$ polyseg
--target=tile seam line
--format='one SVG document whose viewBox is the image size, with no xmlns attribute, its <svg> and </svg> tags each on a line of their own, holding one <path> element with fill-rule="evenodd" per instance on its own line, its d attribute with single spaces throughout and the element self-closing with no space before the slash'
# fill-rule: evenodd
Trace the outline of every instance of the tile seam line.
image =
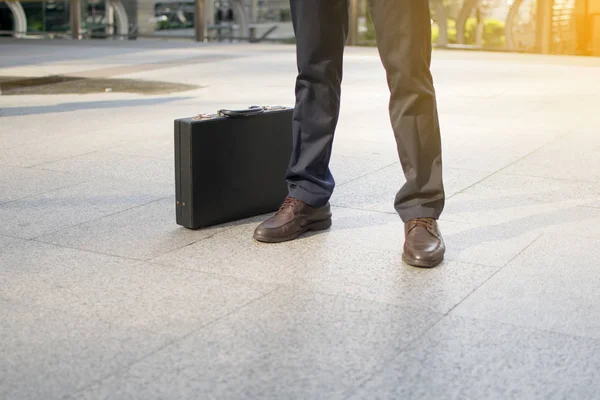
<svg viewBox="0 0 600 400">
<path fill-rule="evenodd" d="M 126 154 L 122 153 L 114 152 L 109 149 L 104 149 L 100 150 L 97 150 L 90 153 L 81 154 L 63 159 L 52 161 L 42 163 L 27 167 L 21 167 L 24 168 L 34 169 L 53 172 L 57 172 L 65 174 L 70 174 L 74 175 L 74 172 L 67 172 L 60 170 L 55 170 L 47 168 L 42 167 L 46 165 L 68 160 L 73 160 L 84 157 L 94 154 L 102 155 L 102 153 L 110 153 L 107 155 L 116 156 L 125 159 L 132 159 L 162 161 L 171 161 L 170 159 L 158 157 L 151 156 L 147 156 L 136 154 Z"/>
<path fill-rule="evenodd" d="M 520 256 L 540 239 L 545 233 L 541 233 L 514 256 L 512 258 L 499 268 L 485 280 L 468 294 L 447 312 L 445 316 L 449 315 L 468 298 L 474 293 L 482 287 L 488 282 Z"/>
<path fill-rule="evenodd" d="M 38 166 L 50 163 L 61 161 L 72 158 L 88 155 L 105 149 L 101 149 L 99 150 L 95 150 L 67 157 L 49 161 L 45 161 L 40 163 L 34 164 L 29 164 L 24 166 L 22 165 L 0 164 L 2 166 L 17 168 L 34 168 Z M 47 139 L 49 140 L 44 139 L 44 140 L 28 143 L 22 144 L 12 147 L 3 148 L 0 150 L 11 150 L 20 147 L 26 147 L 33 144 L 34 145 L 41 144 L 52 141 L 54 139 Z M 67 139 L 74 138 L 72 135 L 68 137 L 64 137 Z"/>
<path fill-rule="evenodd" d="M 523 326 L 505 322 L 501 322 L 493 320 L 462 316 L 454 316 L 446 315 L 434 324 L 435 327 L 443 319 L 447 317 L 465 319 L 474 322 L 480 322 L 501 325 L 508 328 L 512 328 L 520 330 L 525 330 L 531 332 L 542 333 L 560 336 L 567 338 L 580 339 L 596 342 L 600 345 L 600 338 L 582 335 L 573 334 L 545 329 L 541 329 L 528 326 Z M 383 372 L 383 368 L 382 370 L 372 375 L 372 376 L 344 398 L 346 400 L 356 393 L 375 376 Z M 410 342 L 394 357 L 394 360 L 408 349 Z M 411 356 L 405 356 L 413 360 L 417 359 Z M 389 366 L 389 363 L 385 364 Z"/>
<path fill-rule="evenodd" d="M 70 156 L 53 160 L 49 161 L 45 161 L 40 163 L 34 164 L 30 164 L 21 168 L 29 168 L 34 169 L 39 167 L 40 166 L 53 163 L 71 159 L 79 157 L 81 157 L 93 154 L 98 152 L 98 150 L 94 150 L 92 151 L 83 153 Z M 55 171 L 58 172 L 62 172 L 60 171 Z"/>
<path fill-rule="evenodd" d="M 195 241 L 164 253 L 147 259 L 141 260 L 150 263 L 169 267 L 174 265 L 167 263 L 156 260 L 157 259 L 174 252 L 201 242 L 208 239 L 212 239 L 238 227 L 234 225 L 205 237 L 199 239 Z M 548 236 L 554 234 L 553 232 L 541 232 L 521 251 L 504 264 L 499 266 L 500 265 L 483 264 L 475 262 L 465 261 L 458 258 L 449 258 L 448 261 L 457 262 L 470 265 L 499 270 L 505 267 L 531 245 L 543 236 Z M 569 236 L 586 239 L 600 240 L 599 236 L 572 234 Z M 477 227 L 477 225 L 468 222 L 442 219 L 439 220 L 442 222 L 458 223 Z M 377 211 L 365 210 L 359 209 L 345 208 L 354 210 L 371 212 L 376 213 L 383 214 L 396 215 L 393 213 L 388 213 Z M 236 278 L 235 276 L 229 275 L 224 275 L 215 273 L 215 275 Z M 0 234 L 0 236 L 5 236 L 18 239 L 24 239 L 17 237 Z M 205 271 L 200 272 L 212 274 L 211 272 Z M 265 283 L 261 281 L 250 281 L 260 283 Z M 188 267 L 180 267 L 186 269 L 191 269 Z M 378 251 L 375 247 L 372 251 Z M 589 207 L 596 210 L 598 208 Z M 342 207 L 336 207 L 337 208 L 344 208 Z"/>
<path fill-rule="evenodd" d="M 338 187 L 342 187 L 346 185 L 359 179 L 363 178 L 381 171 L 394 165 L 400 163 L 397 161 L 387 165 L 386 165 L 373 171 L 367 173 L 351 179 L 336 186 Z"/>
<path fill-rule="evenodd" d="M 334 204 L 335 201 L 331 203 L 331 207 L 341 209 L 345 209 L 359 211 L 371 212 L 374 213 L 392 215 L 397 215 L 397 213 L 395 212 L 389 211 L 372 210 L 363 208 L 353 207 L 343 206 Z"/>
<path fill-rule="evenodd" d="M 170 347 L 215 324 L 227 318 L 231 315 L 257 302 L 279 290 L 281 286 L 276 286 L 275 288 L 248 302 L 239 306 L 223 315 L 177 338 L 171 340 L 147 354 L 127 364 L 117 368 L 113 371 L 98 379 L 96 379 L 83 386 L 72 393 L 62 396 L 62 400 L 70 399 L 97 384 L 101 384 L 105 381 L 113 377 L 121 374 L 129 370 L 134 366 L 144 360 Z"/>
<path fill-rule="evenodd" d="M 0 208 L 4 205 L 9 204 L 27 199 L 45 194 L 50 193 L 86 184 L 94 181 L 96 179 L 83 179 L 77 183 L 69 185 L 64 186 L 46 191 L 41 192 L 29 195 L 5 202 L 0 202 Z M 14 168 L 32 169 L 33 170 L 38 169 L 42 171 L 50 172 L 54 172 L 70 176 L 76 179 L 75 173 L 44 169 L 40 168 L 30 167 L 22 167 L 8 166 Z M 123 183 L 128 181 L 121 179 L 110 179 L 110 177 L 102 177 L 102 179 L 108 179 L 114 182 L 121 182 Z M 163 200 L 169 197 L 174 197 L 172 196 L 168 196 L 157 200 Z"/>
<path fill-rule="evenodd" d="M 172 196 L 166 196 L 141 204 L 130 207 L 108 214 L 104 215 L 85 221 L 63 228 L 50 232 L 45 233 L 41 235 L 36 236 L 29 239 L 30 240 L 41 242 L 39 239 L 44 236 L 53 235 L 88 223 L 95 222 L 104 218 L 110 217 L 116 215 L 138 208 L 143 207 L 167 199 L 174 197 Z"/>
<path fill-rule="evenodd" d="M 517 329 L 527 330 L 549 334 L 559 335 L 561 336 L 579 339 L 584 339 L 589 340 L 600 343 L 600 337 L 588 336 L 562 332 L 554 330 L 537 328 L 529 326 L 522 325 L 518 325 L 513 323 L 503 322 L 485 318 L 477 318 L 468 316 L 452 315 L 448 315 L 444 317 L 467 319 L 472 321 L 488 323 L 492 324 L 496 324 Z"/>
<path fill-rule="evenodd" d="M 38 169 L 48 171 L 56 172 L 69 173 L 64 171 L 47 169 L 48 168 L 43 168 L 43 166 L 67 160 L 76 160 L 76 159 L 92 155 L 100 152 L 100 150 L 93 150 L 93 151 L 75 155 L 68 157 L 50 161 L 46 161 L 38 164 L 33 164 L 23 168 Z"/>
<path fill-rule="evenodd" d="M 168 161 L 172 163 L 173 159 L 170 155 L 169 158 L 168 158 L 164 156 L 163 157 L 157 156 L 150 156 L 142 155 L 134 153 L 126 153 L 124 152 L 122 153 L 113 149 L 106 149 L 99 152 L 104 152 L 112 154 L 110 155 L 115 155 L 120 156 L 126 159 L 131 158 L 135 158 L 152 160 L 157 161 Z"/>
<path fill-rule="evenodd" d="M 246 283 L 265 284 L 272 284 L 277 286 L 282 289 L 296 290 L 318 294 L 324 296 L 342 298 L 359 302 L 396 307 L 403 309 L 408 309 L 419 312 L 424 309 L 408 304 L 400 304 L 363 298 L 342 293 L 329 293 L 321 290 L 309 289 L 297 286 L 291 283 L 273 282 L 268 282 L 243 278 L 238 277 L 231 275 L 195 269 L 185 266 L 177 268 L 221 278 L 231 279 Z M 431 310 L 425 312 L 440 316 L 444 319 L 454 307 L 452 307 L 449 311 L 443 312 Z M 501 268 L 484 265 L 465 262 L 462 264 L 467 264 L 474 267 L 478 267 L 496 270 Z M 172 268 L 176 266 L 174 265 L 157 262 L 148 261 L 149 264 Z M 491 275 L 495 275 L 496 271 Z"/>
<path fill-rule="evenodd" d="M 380 374 L 384 371 L 386 367 L 396 360 L 401 354 L 403 354 L 412 343 L 429 332 L 432 328 L 438 325 L 447 315 L 442 315 L 427 328 L 426 328 L 418 335 L 414 339 L 410 340 L 402 345 L 400 350 L 392 357 L 387 361 L 378 367 L 374 367 L 374 372 L 370 374 L 366 377 L 360 381 L 359 385 L 352 389 L 347 391 L 343 399 L 346 400 L 350 399 L 350 397 L 357 393 L 360 389 L 372 379 L 376 376 Z"/>
<path fill-rule="evenodd" d="M 34 197 L 60 190 L 69 188 L 83 184 L 86 181 L 81 181 L 81 182 L 71 185 L 61 186 L 55 189 L 48 191 L 37 192 L 29 195 L 5 202 L 0 202 L 0 209 L 3 205 L 8 204 L 19 201 L 32 197 Z M 43 171 L 54 172 L 61 172 L 59 171 L 45 170 Z"/>
<path fill-rule="evenodd" d="M 254 281 L 246 280 L 234 277 L 219 275 L 217 274 L 191 270 L 187 268 L 180 268 L 199 275 L 207 275 L 215 278 L 226 279 L 250 286 L 257 283 L 264 283 Z M 44 304 L 35 304 L 30 306 L 32 307 L 48 311 L 59 311 L 64 312 L 70 316 L 79 317 L 83 317 L 83 314 L 79 314 L 64 310 L 64 309 Z M 0 302 L 4 302 L 13 305 L 27 307 L 29 304 L 18 299 L 5 298 L 0 296 Z M 144 266 L 149 264 L 155 267 L 167 267 L 173 269 L 177 269 L 177 266 L 167 266 L 159 264 L 146 262 L 139 262 L 129 266 L 132 268 L 143 268 Z M 157 333 L 149 328 L 145 327 L 128 326 L 127 329 L 133 329 L 150 334 L 156 335 Z M 270 294 L 276 290 L 287 288 L 285 285 L 271 284 L 273 288 L 261 294 L 261 296 Z M 118 326 L 115 322 L 105 317 L 98 317 L 98 321 L 114 326 Z M 68 290 L 75 284 L 62 287 Z M 52 286 L 51 290 L 55 291 L 60 288 Z M 200 329 L 212 323 L 211 321 L 206 324 L 201 326 Z M 331 295 L 326 293 L 318 293 L 325 295 Z M 241 305 L 240 307 L 245 307 L 245 305 Z"/>
<path fill-rule="evenodd" d="M 513 172 L 505 172 L 497 171 L 504 175 L 535 178 L 560 181 L 580 183 L 594 184 L 598 184 L 600 181 L 587 180 L 577 179 L 563 178 L 547 176 L 526 174 Z M 508 164 L 505 168 L 511 167 Z M 516 160 L 519 161 L 521 160 Z"/>
<path fill-rule="evenodd" d="M 515 259 L 519 256 L 544 235 L 541 234 L 536 238 L 504 265 L 492 274 L 483 282 L 461 300 L 446 313 L 429 327 L 422 332 L 420 336 L 415 338 L 407 343 L 391 360 L 383 365 L 367 378 L 358 385 L 355 390 L 344 398 L 346 400 L 356 393 L 367 383 L 374 377 L 379 374 L 390 364 L 406 351 L 408 347 L 421 337 L 425 335 L 438 325 L 444 319 L 449 316 L 451 312 L 475 292 L 495 276 Z"/>
<path fill-rule="evenodd" d="M 162 254 L 145 259 L 144 261 L 149 263 L 161 265 L 166 266 L 170 266 L 167 264 L 161 263 L 153 260 L 164 256 L 185 248 L 196 244 L 206 240 L 211 239 L 218 235 L 229 231 L 235 228 L 235 224 L 234 226 L 228 227 L 220 231 L 212 233 L 208 236 L 200 238 L 199 239 L 189 243 L 168 251 Z"/>
<path fill-rule="evenodd" d="M 573 134 L 573 130 L 571 128 L 568 132 L 553 139 L 532 150 L 532 151 L 528 153 L 516 160 L 495 171 L 474 183 L 459 191 L 450 196 L 448 199 L 463 193 L 473 187 L 495 175 L 500 173 L 515 164 L 534 154 L 539 151 L 545 147 Z"/>
<path fill-rule="evenodd" d="M 34 197 L 50 193 L 54 193 L 54 192 L 75 187 L 84 184 L 90 181 L 83 181 L 78 183 L 70 185 L 64 186 L 54 189 L 38 193 L 25 196 L 18 199 L 7 201 L 9 202 L 0 203 L 0 209 L 3 206 L 24 200 Z M 58 171 L 54 171 L 52 172 L 56 172 Z"/>
<path fill-rule="evenodd" d="M 17 239 L 21 239 L 26 241 L 33 242 L 40 244 L 48 245 L 70 250 L 74 250 L 103 256 L 135 262 L 134 266 L 135 265 L 140 265 L 147 262 L 146 260 L 133 258 L 125 256 L 118 255 L 106 253 L 98 251 L 82 248 L 74 247 L 66 245 L 49 242 L 42 241 L 35 238 L 31 239 L 15 238 Z"/>
</svg>

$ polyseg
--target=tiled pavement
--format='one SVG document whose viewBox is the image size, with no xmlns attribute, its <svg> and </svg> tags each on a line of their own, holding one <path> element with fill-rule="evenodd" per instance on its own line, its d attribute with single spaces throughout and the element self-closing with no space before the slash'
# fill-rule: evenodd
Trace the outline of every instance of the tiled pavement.
<svg viewBox="0 0 600 400">
<path fill-rule="evenodd" d="M 258 245 L 250 236 L 260 217 L 194 232 L 179 227 L 174 222 L 172 119 L 225 108 L 258 104 L 293 104 L 294 47 L 274 45 L 199 45 L 183 42 L 0 42 L 0 76 L 32 76 L 52 74 L 123 77 L 200 85 L 200 90 L 156 96 L 115 93 L 49 96 L 0 96 L 0 399 L 344 399 L 600 399 L 600 166 L 599 59 L 436 51 L 433 62 L 443 134 L 447 206 L 440 222 L 448 248 L 447 260 L 435 270 L 418 270 L 401 263 L 403 227 L 391 204 L 403 180 L 388 119 L 386 79 L 374 48 L 347 49 L 341 115 L 331 167 L 338 183 L 334 198 L 334 224 L 332 230 L 281 245 Z"/>
</svg>

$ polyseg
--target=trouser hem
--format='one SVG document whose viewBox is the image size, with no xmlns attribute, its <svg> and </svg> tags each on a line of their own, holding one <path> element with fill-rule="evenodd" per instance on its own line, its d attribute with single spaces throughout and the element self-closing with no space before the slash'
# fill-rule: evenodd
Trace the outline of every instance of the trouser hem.
<svg viewBox="0 0 600 400">
<path fill-rule="evenodd" d="M 319 208 L 326 205 L 330 198 L 330 196 L 324 197 L 307 191 L 301 187 L 297 185 L 291 185 L 289 188 L 289 196 L 296 199 L 300 200 L 309 205 L 315 208 Z"/>
<path fill-rule="evenodd" d="M 438 220 L 440 216 L 442 211 L 438 207 L 426 206 L 415 206 L 410 208 L 402 209 L 397 209 L 398 214 L 404 223 L 416 218 L 432 218 Z"/>
</svg>

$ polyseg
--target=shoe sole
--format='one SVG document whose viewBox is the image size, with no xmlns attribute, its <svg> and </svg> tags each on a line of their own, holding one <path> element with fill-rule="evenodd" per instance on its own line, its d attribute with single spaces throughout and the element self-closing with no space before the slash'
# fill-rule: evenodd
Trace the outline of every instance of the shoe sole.
<svg viewBox="0 0 600 400">
<path fill-rule="evenodd" d="M 422 268 L 433 268 L 437 266 L 444 260 L 444 256 L 443 256 L 438 260 L 430 261 L 420 260 L 416 260 L 410 259 L 403 255 L 402 258 L 404 262 L 412 266 Z"/>
<path fill-rule="evenodd" d="M 318 231 L 325 230 L 331 227 L 332 223 L 331 218 L 326 220 L 320 221 L 308 225 L 292 235 L 287 237 L 279 238 L 273 238 L 256 235 L 254 235 L 254 239 L 261 242 L 268 243 L 279 243 L 293 240 L 310 231 Z"/>
</svg>

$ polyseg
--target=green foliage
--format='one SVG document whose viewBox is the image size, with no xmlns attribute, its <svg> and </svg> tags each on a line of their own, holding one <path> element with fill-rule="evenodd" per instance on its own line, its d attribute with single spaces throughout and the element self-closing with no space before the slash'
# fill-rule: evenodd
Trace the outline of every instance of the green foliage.
<svg viewBox="0 0 600 400">
<path fill-rule="evenodd" d="M 483 46 L 490 48 L 498 48 L 505 46 L 505 25 L 504 21 L 493 19 L 485 19 L 483 29 Z M 465 26 L 465 44 L 474 45 L 476 41 L 476 36 L 477 22 L 475 18 L 469 18 Z M 370 42 L 375 40 L 375 32 L 373 22 L 369 14 L 367 16 L 366 23 L 367 31 L 361 36 L 362 40 Z M 448 36 L 450 44 L 457 44 L 457 34 L 456 21 L 452 19 L 448 19 Z M 432 42 L 437 43 L 439 36 L 439 26 L 435 23 L 432 27 Z"/>
<path fill-rule="evenodd" d="M 482 44 L 486 47 L 503 47 L 505 44 L 505 24 L 503 21 L 492 19 L 486 19 L 483 24 L 483 33 Z M 476 42 L 477 22 L 475 18 L 468 18 L 465 28 L 465 44 L 475 44 Z"/>
<path fill-rule="evenodd" d="M 456 36 L 457 38 L 456 24 L 454 20 L 450 19 L 449 19 L 447 23 L 448 35 L 449 43 L 452 44 L 458 43 L 457 42 Z M 439 27 L 437 24 L 433 24 L 435 25 L 432 25 L 432 43 L 437 43 L 439 36 Z"/>
<path fill-rule="evenodd" d="M 44 30 L 43 22 L 41 21 L 33 20 L 35 21 L 28 21 L 28 25 L 27 30 L 31 32 L 43 32 Z"/>
<path fill-rule="evenodd" d="M 169 29 L 170 26 L 169 21 L 158 21 L 157 24 L 157 30 L 162 30 Z"/>
<path fill-rule="evenodd" d="M 192 28 L 193 26 L 193 21 L 188 21 L 185 23 L 181 23 L 177 21 L 170 21 L 166 20 L 168 21 L 158 21 L 156 24 L 156 29 L 158 30 L 171 29 L 179 29 Z"/>
<path fill-rule="evenodd" d="M 369 12 L 367 12 L 366 17 L 366 27 L 367 31 L 362 34 L 361 39 L 367 41 L 373 41 L 376 39 L 375 34 L 374 24 L 372 20 L 371 16 Z"/>
</svg>

